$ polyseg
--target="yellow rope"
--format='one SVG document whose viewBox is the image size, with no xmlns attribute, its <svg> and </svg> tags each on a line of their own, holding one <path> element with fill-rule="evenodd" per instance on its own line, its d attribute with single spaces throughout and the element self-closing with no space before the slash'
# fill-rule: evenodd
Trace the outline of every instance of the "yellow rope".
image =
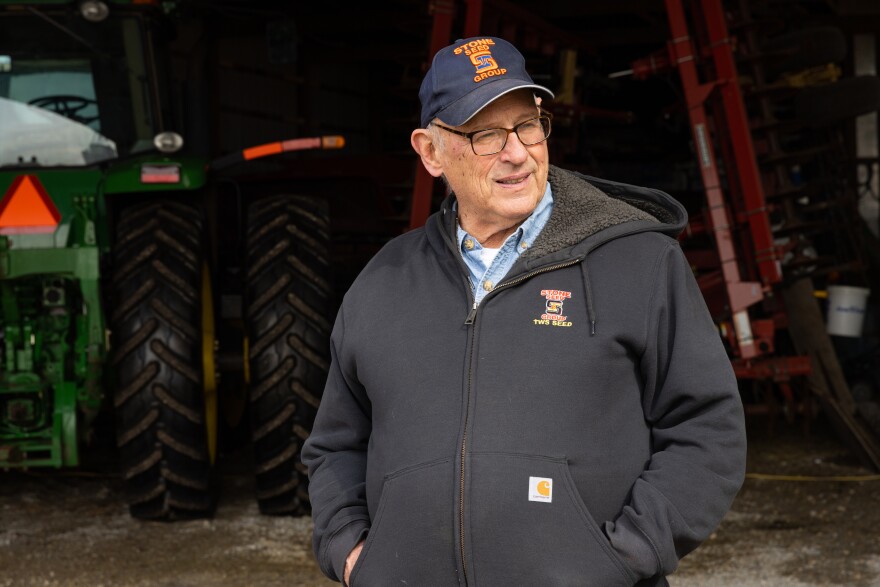
<svg viewBox="0 0 880 587">
<path fill-rule="evenodd" d="M 793 475 L 780 475 L 753 473 L 747 473 L 746 478 L 750 479 L 780 481 L 808 482 L 815 481 L 850 482 L 880 481 L 880 475 L 852 475 L 830 476 L 815 476 Z"/>
</svg>

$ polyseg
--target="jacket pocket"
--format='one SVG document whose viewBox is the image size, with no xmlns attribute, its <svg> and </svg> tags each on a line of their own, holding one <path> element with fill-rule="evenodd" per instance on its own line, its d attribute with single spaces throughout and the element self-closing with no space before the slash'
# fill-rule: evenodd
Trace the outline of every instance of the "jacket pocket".
<svg viewBox="0 0 880 587">
<path fill-rule="evenodd" d="M 409 584 L 414 586 L 431 585 L 458 585 L 453 524 L 455 512 L 453 505 L 454 485 L 452 463 L 447 459 L 412 466 L 388 475 L 384 479 L 380 501 L 363 549 L 350 577 L 350 587 L 366 587 Z"/>
<path fill-rule="evenodd" d="M 585 505 L 575 487 L 566 459 L 502 453 L 477 453 L 471 455 L 470 498 L 466 505 L 465 528 L 471 539 L 470 572 L 478 586 L 511 585 L 533 585 L 595 587 L 617 587 L 632 586 L 637 579 L 618 556 Z"/>
</svg>

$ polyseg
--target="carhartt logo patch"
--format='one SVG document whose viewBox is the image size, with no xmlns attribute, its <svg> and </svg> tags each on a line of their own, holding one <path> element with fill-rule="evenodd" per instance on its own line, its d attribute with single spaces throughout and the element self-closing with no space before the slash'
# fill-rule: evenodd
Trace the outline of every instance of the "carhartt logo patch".
<svg viewBox="0 0 880 587">
<path fill-rule="evenodd" d="M 567 291 L 546 289 L 541 291 L 541 295 L 544 299 L 544 310 L 539 319 L 533 319 L 534 325 L 570 327 L 573 324 L 567 320 L 567 316 L 564 312 L 564 302 L 572 297 L 572 293 Z"/>
<path fill-rule="evenodd" d="M 553 482 L 551 478 L 529 477 L 529 501 L 545 502 L 548 503 L 552 502 L 552 490 Z"/>
</svg>

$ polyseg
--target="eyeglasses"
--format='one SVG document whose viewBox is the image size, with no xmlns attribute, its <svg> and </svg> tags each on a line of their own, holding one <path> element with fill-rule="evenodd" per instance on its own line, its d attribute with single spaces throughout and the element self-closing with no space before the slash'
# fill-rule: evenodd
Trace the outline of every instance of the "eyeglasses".
<svg viewBox="0 0 880 587">
<path fill-rule="evenodd" d="M 461 132 L 436 123 L 431 123 L 436 126 L 449 132 L 469 139 L 473 152 L 479 156 L 486 156 L 498 153 L 504 149 L 510 133 L 515 133 L 524 146 L 531 146 L 543 142 L 551 135 L 551 114 L 542 110 L 540 116 L 524 121 L 512 128 L 492 128 L 479 130 L 471 132 Z"/>
</svg>

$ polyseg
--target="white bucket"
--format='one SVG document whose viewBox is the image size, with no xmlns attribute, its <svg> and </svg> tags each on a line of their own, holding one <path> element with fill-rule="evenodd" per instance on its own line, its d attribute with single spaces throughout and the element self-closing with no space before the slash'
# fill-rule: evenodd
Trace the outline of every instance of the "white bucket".
<svg viewBox="0 0 880 587">
<path fill-rule="evenodd" d="M 827 333 L 831 335 L 850 337 L 861 337 L 867 302 L 870 292 L 867 288 L 848 286 L 828 286 L 829 298 L 827 320 Z"/>
</svg>

